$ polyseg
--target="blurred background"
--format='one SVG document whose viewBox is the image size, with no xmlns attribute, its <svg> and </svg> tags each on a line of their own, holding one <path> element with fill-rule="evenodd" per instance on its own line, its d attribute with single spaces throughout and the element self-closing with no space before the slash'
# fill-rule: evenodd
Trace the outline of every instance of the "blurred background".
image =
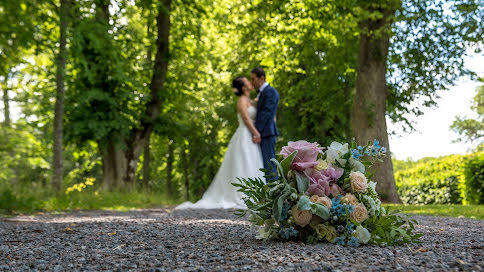
<svg viewBox="0 0 484 272">
<path fill-rule="evenodd" d="M 333 141 L 357 141 L 363 145 L 370 137 L 378 139 L 392 152 L 381 168 L 374 171 L 382 177 L 379 193 L 390 202 L 412 204 L 484 204 L 484 78 L 483 32 L 484 4 L 477 0 L 380 0 L 369 3 L 353 0 L 281 0 L 259 1 L 200 0 L 4 0 L 0 2 L 0 122 L 0 210 L 6 212 L 50 211 L 72 209 L 120 209 L 139 208 L 199 200 L 216 173 L 231 136 L 237 127 L 236 99 L 231 90 L 231 80 L 238 75 L 250 76 L 251 69 L 260 65 L 266 70 L 267 81 L 279 91 L 281 97 L 277 118 L 280 133 L 277 150 L 288 142 L 303 139 L 327 146 Z"/>
</svg>

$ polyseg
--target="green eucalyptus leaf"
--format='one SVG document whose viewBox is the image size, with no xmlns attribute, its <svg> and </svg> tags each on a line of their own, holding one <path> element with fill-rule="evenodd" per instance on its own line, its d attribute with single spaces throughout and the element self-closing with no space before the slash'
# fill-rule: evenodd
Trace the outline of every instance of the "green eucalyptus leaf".
<svg viewBox="0 0 484 272">
<path fill-rule="evenodd" d="M 311 210 L 313 214 L 315 214 L 320 217 L 324 220 L 326 220 L 329 218 L 330 214 L 329 209 L 325 206 L 319 203 L 313 203 L 311 206 Z"/>
<path fill-rule="evenodd" d="M 311 202 L 308 196 L 306 195 L 304 195 L 299 199 L 297 209 L 300 210 L 310 210 L 311 208 Z"/>
<path fill-rule="evenodd" d="M 280 222 L 282 210 L 283 204 L 287 197 L 291 194 L 290 192 L 286 192 L 278 198 L 278 200 L 274 202 L 273 209 L 273 216 L 276 222 Z"/>
<path fill-rule="evenodd" d="M 297 172 L 295 171 L 296 176 L 297 186 L 299 193 L 304 193 L 308 190 L 310 181 L 306 174 Z"/>
</svg>

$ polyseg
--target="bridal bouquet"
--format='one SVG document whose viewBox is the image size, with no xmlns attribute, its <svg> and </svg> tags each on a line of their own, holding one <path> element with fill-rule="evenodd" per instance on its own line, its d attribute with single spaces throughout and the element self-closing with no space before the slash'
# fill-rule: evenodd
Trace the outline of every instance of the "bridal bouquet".
<svg viewBox="0 0 484 272">
<path fill-rule="evenodd" d="M 262 179 L 249 179 L 239 178 L 239 183 L 232 184 L 245 194 L 244 201 L 248 210 L 237 210 L 235 215 L 244 216 L 248 213 L 250 222 L 254 225 L 260 226 L 258 238 L 265 239 L 300 240 L 310 243 L 324 241 L 341 245 L 356 246 L 363 244 L 377 244 L 396 245 L 406 243 L 419 243 L 420 234 L 413 234 L 417 222 L 397 213 L 397 211 L 388 211 L 382 206 L 375 189 L 376 183 L 370 180 L 372 176 L 367 170 L 375 161 L 381 161 L 387 151 L 375 140 L 362 147 L 353 142 L 350 149 L 348 143 L 343 144 L 335 142 L 325 149 L 316 144 L 304 141 L 290 142 L 280 152 L 281 158 L 271 160 L 276 166 L 277 175 L 271 170 L 263 169 L 269 182 L 265 183 Z"/>
</svg>

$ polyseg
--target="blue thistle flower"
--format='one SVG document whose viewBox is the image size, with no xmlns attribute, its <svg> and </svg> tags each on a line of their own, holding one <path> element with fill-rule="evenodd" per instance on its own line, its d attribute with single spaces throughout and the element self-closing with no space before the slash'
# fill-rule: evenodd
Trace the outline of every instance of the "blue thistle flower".
<svg viewBox="0 0 484 272">
<path fill-rule="evenodd" d="M 287 240 L 288 240 L 292 237 L 293 237 L 297 236 L 298 232 L 297 230 L 296 230 L 292 227 L 288 228 L 285 228 L 281 229 L 279 233 L 281 238 Z"/>
<path fill-rule="evenodd" d="M 348 243 L 349 246 L 358 247 L 359 245 L 359 239 L 355 237 L 352 237 Z"/>
<path fill-rule="evenodd" d="M 345 236 L 340 236 L 335 239 L 335 243 L 338 245 L 340 245 L 344 246 L 345 244 Z"/>
</svg>

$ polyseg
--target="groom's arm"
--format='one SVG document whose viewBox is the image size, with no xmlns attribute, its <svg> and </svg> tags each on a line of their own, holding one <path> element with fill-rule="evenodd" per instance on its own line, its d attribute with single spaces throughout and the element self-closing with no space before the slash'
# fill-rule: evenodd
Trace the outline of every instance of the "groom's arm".
<svg viewBox="0 0 484 272">
<path fill-rule="evenodd" d="M 265 99 L 264 103 L 261 106 L 258 113 L 257 114 L 256 121 L 255 125 L 258 131 L 261 132 L 269 121 L 270 120 L 275 117 L 274 116 L 275 110 L 277 107 L 278 100 L 273 89 L 269 89 L 266 91 L 270 92 L 264 97 Z"/>
</svg>

